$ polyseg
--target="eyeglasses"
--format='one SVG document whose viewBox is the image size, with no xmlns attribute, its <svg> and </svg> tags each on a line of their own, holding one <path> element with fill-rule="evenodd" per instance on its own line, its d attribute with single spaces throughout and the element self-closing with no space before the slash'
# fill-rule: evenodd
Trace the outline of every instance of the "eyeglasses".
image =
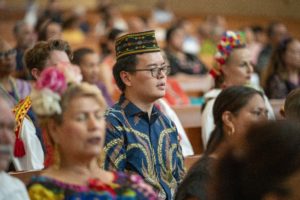
<svg viewBox="0 0 300 200">
<path fill-rule="evenodd" d="M 12 55 L 15 56 L 16 54 L 16 49 L 11 49 L 6 51 L 0 52 L 0 59 L 2 60 L 6 58 L 7 60 L 8 57 Z"/>
<path fill-rule="evenodd" d="M 162 72 L 166 75 L 169 75 L 171 70 L 171 67 L 169 66 L 163 66 L 161 67 L 157 67 L 150 69 L 137 69 L 129 70 L 130 72 L 143 71 L 150 71 L 153 78 L 158 78 L 158 77 Z"/>
</svg>

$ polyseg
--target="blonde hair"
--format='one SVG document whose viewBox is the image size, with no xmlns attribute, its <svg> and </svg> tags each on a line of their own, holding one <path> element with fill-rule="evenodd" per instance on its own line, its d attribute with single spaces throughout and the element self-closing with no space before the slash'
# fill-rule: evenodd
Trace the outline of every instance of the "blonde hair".
<svg viewBox="0 0 300 200">
<path fill-rule="evenodd" d="M 90 97 L 94 98 L 103 110 L 104 113 L 106 111 L 107 105 L 102 94 L 102 93 L 97 86 L 84 82 L 80 83 L 75 83 L 69 84 L 67 88 L 61 96 L 61 99 L 59 103 L 61 107 L 62 112 L 59 114 L 56 113 L 50 116 L 38 115 L 38 119 L 40 126 L 46 130 L 49 135 L 49 131 L 48 125 L 50 120 L 54 121 L 56 124 L 60 125 L 63 121 L 63 117 L 64 113 L 67 109 L 70 104 L 71 101 L 77 98 L 82 97 Z M 51 139 L 49 138 L 51 143 L 52 143 Z"/>
</svg>

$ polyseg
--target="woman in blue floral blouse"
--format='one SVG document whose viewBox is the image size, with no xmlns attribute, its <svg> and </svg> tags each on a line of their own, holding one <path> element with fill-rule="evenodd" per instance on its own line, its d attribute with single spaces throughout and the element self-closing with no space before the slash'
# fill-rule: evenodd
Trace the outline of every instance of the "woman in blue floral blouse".
<svg viewBox="0 0 300 200">
<path fill-rule="evenodd" d="M 40 176 L 33 177 L 28 186 L 29 197 L 33 200 L 49 200 L 74 199 L 78 200 L 91 199 L 152 199 L 157 199 L 157 195 L 150 186 L 145 183 L 139 175 L 106 171 L 100 168 L 101 162 L 103 144 L 105 137 L 105 127 L 104 112 L 106 108 L 105 102 L 101 93 L 96 86 L 93 86 L 86 83 L 67 83 L 73 81 L 66 78 L 74 78 L 74 76 L 67 77 L 55 67 L 50 67 L 41 73 L 41 77 L 31 95 L 33 108 L 37 114 L 46 136 L 48 136 L 47 153 L 47 167 Z"/>
</svg>

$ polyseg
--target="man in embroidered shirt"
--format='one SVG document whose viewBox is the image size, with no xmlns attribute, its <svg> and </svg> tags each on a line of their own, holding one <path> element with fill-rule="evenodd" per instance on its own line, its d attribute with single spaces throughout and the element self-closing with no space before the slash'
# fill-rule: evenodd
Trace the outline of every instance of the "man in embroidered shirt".
<svg viewBox="0 0 300 200">
<path fill-rule="evenodd" d="M 184 174 L 183 159 L 181 148 L 178 141 L 178 133 L 173 122 L 165 116 L 154 106 L 154 102 L 165 95 L 167 74 L 171 71 L 166 64 L 161 54 L 154 35 L 154 31 L 147 31 L 147 32 L 128 34 L 121 37 L 116 40 L 116 47 L 117 61 L 113 69 L 114 77 L 118 86 L 122 92 L 119 102 L 110 109 L 108 111 L 106 115 L 107 123 L 106 138 L 105 145 L 106 157 L 104 167 L 111 170 L 126 171 L 135 172 L 139 174 L 150 184 L 159 191 L 159 196 L 164 199 L 173 199 L 176 189 Z"/>
</svg>

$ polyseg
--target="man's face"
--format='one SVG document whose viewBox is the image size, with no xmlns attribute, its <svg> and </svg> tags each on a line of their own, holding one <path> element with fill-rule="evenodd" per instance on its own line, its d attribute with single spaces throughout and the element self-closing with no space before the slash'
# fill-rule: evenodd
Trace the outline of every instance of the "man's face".
<svg viewBox="0 0 300 200">
<path fill-rule="evenodd" d="M 24 49 L 31 48 L 34 44 L 36 40 L 36 36 L 32 27 L 29 25 L 23 24 L 25 25 L 21 26 L 19 31 L 16 35 L 16 39 L 19 47 L 24 48 Z"/>
<path fill-rule="evenodd" d="M 274 32 L 272 36 L 272 39 L 273 43 L 277 45 L 278 44 L 284 39 L 288 37 L 288 31 L 285 25 L 283 24 L 279 24 L 274 27 Z"/>
<path fill-rule="evenodd" d="M 83 56 L 79 66 L 81 70 L 83 77 L 83 81 L 85 81 L 89 83 L 94 84 L 98 82 L 100 77 L 100 64 L 99 66 L 100 61 L 99 57 L 97 53 L 90 53 Z"/>
<path fill-rule="evenodd" d="M 10 74 L 15 70 L 16 66 L 16 62 L 15 57 L 16 57 L 16 53 L 12 47 L 6 42 L 5 41 L 1 47 L 0 45 L 0 55 L 1 53 L 0 60 L 0 74 L 2 75 L 6 75 Z"/>
<path fill-rule="evenodd" d="M 14 133 L 15 121 L 12 113 L 8 105 L 4 100 L 0 99 L 0 114 L 1 112 L 0 119 L 0 171 L 2 171 L 6 170 L 9 164 L 12 153 L 12 151 L 14 143 Z"/>
<path fill-rule="evenodd" d="M 127 85 L 126 90 L 130 90 L 130 93 L 133 93 L 136 98 L 143 102 L 152 103 L 158 99 L 164 96 L 166 91 L 166 84 L 167 76 L 164 72 L 159 70 L 160 71 L 156 74 L 148 70 L 157 68 L 161 69 L 166 66 L 166 64 L 160 52 L 156 52 L 152 53 L 146 53 L 137 55 L 138 62 L 136 68 L 137 71 L 128 73 L 128 77 L 130 81 Z"/>
</svg>

